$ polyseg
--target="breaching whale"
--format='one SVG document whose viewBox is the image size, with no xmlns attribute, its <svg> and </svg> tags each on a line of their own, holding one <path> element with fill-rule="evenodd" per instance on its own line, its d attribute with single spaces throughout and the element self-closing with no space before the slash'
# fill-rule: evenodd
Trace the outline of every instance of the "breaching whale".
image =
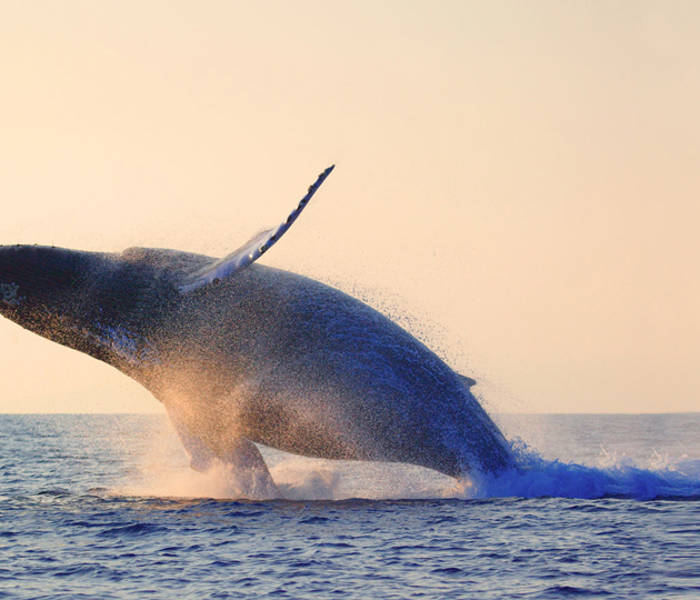
<svg viewBox="0 0 700 600">
<path fill-rule="evenodd" d="M 455 372 L 431 350 L 385 316 L 355 298 L 308 277 L 255 263 L 289 228 L 334 167 L 322 172 L 284 224 L 263 232 L 223 259 L 166 249 L 130 248 L 119 254 L 80 251 L 33 245 L 0 246 L 0 310 L 3 315 L 37 334 L 108 363 L 145 386 L 164 405 L 196 469 L 204 469 L 217 459 L 229 464 L 252 495 L 275 496 L 275 485 L 255 442 L 300 455 L 332 459 L 371 460 L 414 463 L 460 479 L 473 471 L 496 473 L 514 465 L 508 443 L 469 389 L 476 382 Z"/>
</svg>

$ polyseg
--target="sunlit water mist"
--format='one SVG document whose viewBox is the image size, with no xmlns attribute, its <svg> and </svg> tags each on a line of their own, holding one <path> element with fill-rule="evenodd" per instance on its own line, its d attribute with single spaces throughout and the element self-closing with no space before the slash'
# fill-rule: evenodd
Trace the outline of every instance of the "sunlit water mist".
<svg viewBox="0 0 700 600">
<path fill-rule="evenodd" d="M 334 461 L 297 456 L 266 447 L 259 446 L 282 497 L 289 500 L 340 500 L 352 498 L 379 499 L 398 499 L 455 497 L 465 486 L 444 475 L 414 465 L 348 461 Z M 217 461 L 207 472 L 197 472 L 189 467 L 189 458 L 168 422 L 164 420 L 154 424 L 147 441 L 135 456 L 134 467 L 118 485 L 111 489 L 111 493 L 132 496 L 233 499 L 267 499 L 253 497 L 238 480 L 229 465 Z"/>
<path fill-rule="evenodd" d="M 327 597 L 338 594 L 350 598 L 559 598 L 567 596 L 630 598 L 696 598 L 700 596 L 700 491 L 700 415 L 609 415 L 503 416 L 497 420 L 510 439 L 522 438 L 516 445 L 526 469 L 463 485 L 428 470 L 410 466 L 311 460 L 262 449 L 285 500 L 237 501 L 236 479 L 221 465 L 204 474 L 190 471 L 187 457 L 165 415 L 56 415 L 0 416 L 0 598 L 196 598 Z"/>
</svg>

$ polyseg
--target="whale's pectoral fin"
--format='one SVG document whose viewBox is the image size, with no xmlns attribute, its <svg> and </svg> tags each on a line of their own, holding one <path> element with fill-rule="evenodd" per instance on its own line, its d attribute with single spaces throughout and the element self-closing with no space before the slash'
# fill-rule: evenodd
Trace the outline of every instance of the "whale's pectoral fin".
<svg viewBox="0 0 700 600">
<path fill-rule="evenodd" d="M 257 499 L 267 499 L 281 497 L 267 467 L 259 450 L 255 444 L 246 438 L 239 437 L 231 439 L 224 449 L 216 456 L 223 464 L 227 471 L 227 478 L 231 479 L 231 483 L 246 496 Z"/>
<path fill-rule="evenodd" d="M 263 458 L 257 446 L 245 437 L 225 434 L 217 431 L 205 431 L 200 434 L 195 433 L 184 421 L 178 418 L 175 412 L 169 411 L 171 419 L 186 450 L 190 457 L 190 465 L 195 471 L 204 472 L 219 469 L 232 493 L 251 498 L 262 499 L 276 498 L 280 495 Z"/>
<path fill-rule="evenodd" d="M 213 447 L 206 445 L 198 445 L 196 453 L 191 454 L 191 465 L 195 470 L 208 472 L 213 469 L 220 469 L 228 487 L 236 494 L 241 494 L 246 497 L 257 499 L 265 499 L 276 498 L 280 495 L 261 454 L 256 445 L 248 439 L 241 437 L 231 437 L 223 447 L 220 443 Z"/>
<path fill-rule="evenodd" d="M 306 194 L 284 222 L 277 227 L 260 232 L 238 249 L 221 259 L 195 272 L 182 283 L 179 288 L 180 292 L 186 293 L 207 285 L 215 284 L 249 265 L 255 261 L 279 240 L 297 218 L 317 190 L 334 168 L 333 164 L 323 171 L 309 188 Z"/>
</svg>

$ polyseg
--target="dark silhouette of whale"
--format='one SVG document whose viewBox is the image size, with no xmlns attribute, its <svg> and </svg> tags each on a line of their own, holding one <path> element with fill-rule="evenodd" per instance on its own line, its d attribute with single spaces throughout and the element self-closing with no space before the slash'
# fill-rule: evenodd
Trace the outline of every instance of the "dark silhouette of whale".
<svg viewBox="0 0 700 600">
<path fill-rule="evenodd" d="M 337 289 L 297 274 L 252 263 L 288 229 L 332 168 L 324 171 L 286 221 L 276 229 L 265 231 L 222 260 L 166 249 L 132 248 L 118 254 L 88 252 L 30 245 L 0 246 L 0 311 L 8 318 L 38 334 L 106 362 L 144 385 L 166 408 L 196 468 L 205 469 L 215 458 L 231 464 L 252 494 L 275 495 L 274 483 L 254 442 L 303 455 L 333 459 L 396 461 L 421 465 L 458 478 L 472 471 L 498 472 L 514 465 L 508 443 L 471 393 L 472 380 L 456 373 L 428 348 L 380 313 Z"/>
</svg>

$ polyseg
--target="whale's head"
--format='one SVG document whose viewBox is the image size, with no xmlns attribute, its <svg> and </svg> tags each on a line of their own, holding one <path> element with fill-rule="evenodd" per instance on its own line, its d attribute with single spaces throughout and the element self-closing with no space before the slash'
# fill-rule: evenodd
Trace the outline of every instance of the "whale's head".
<svg viewBox="0 0 700 600">
<path fill-rule="evenodd" d="M 83 290 L 86 277 L 96 261 L 90 254 L 51 247 L 19 244 L 11 246 L 0 246 L 0 313 L 13 320 L 24 323 L 34 320 L 38 321 L 47 315 L 70 310 L 71 305 L 75 305 L 76 291 Z"/>
<path fill-rule="evenodd" d="M 135 360 L 143 345 L 143 315 L 148 313 L 140 305 L 153 288 L 148 266 L 120 259 L 120 255 L 80 251 L 36 245 L 0 246 L 0 314 L 37 334 L 115 365 Z"/>
</svg>

